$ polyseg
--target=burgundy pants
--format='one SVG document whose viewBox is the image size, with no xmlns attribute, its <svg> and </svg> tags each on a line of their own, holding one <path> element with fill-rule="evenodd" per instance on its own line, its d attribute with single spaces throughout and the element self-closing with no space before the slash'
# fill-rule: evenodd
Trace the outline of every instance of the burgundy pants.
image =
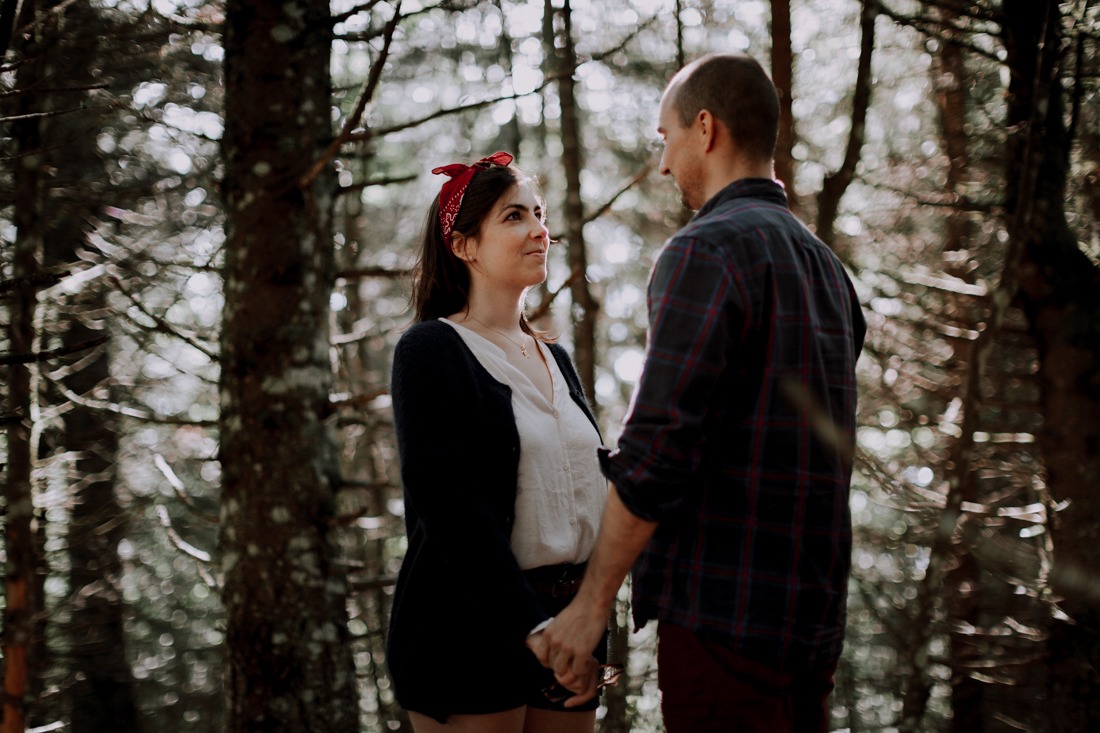
<svg viewBox="0 0 1100 733">
<path fill-rule="evenodd" d="M 660 622 L 658 626 L 658 681 L 662 696 L 662 711 L 667 733 L 827 733 L 830 729 L 827 699 L 833 688 L 835 668 L 816 673 L 793 674 L 780 672 L 734 653 L 723 646 L 701 639 L 683 627 Z"/>
</svg>

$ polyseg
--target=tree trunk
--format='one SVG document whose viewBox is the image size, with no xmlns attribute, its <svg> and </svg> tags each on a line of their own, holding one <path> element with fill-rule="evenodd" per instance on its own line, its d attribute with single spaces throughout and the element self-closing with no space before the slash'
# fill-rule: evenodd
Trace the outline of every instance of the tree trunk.
<svg viewBox="0 0 1100 733">
<path fill-rule="evenodd" d="M 965 201 L 966 197 L 964 186 L 971 163 L 966 128 L 968 97 L 964 81 L 967 77 L 965 61 L 962 49 L 949 38 L 944 38 L 940 50 L 933 55 L 933 88 L 940 119 L 943 145 L 948 160 L 946 190 L 950 193 L 959 195 L 959 200 Z M 958 205 L 947 217 L 944 250 L 950 252 L 968 249 L 970 243 L 971 229 L 970 214 L 963 205 Z M 945 9 L 940 15 L 946 29 L 951 28 L 958 14 Z M 966 271 L 961 269 L 956 261 L 948 265 L 947 272 L 966 279 Z"/>
<path fill-rule="evenodd" d="M 1069 620 L 1053 619 L 1048 644 L 1048 731 L 1100 730 L 1100 594 L 1094 572 L 1100 565 L 1100 492 L 1100 345 L 1100 271 L 1082 251 L 1067 223 L 1065 209 L 1071 140 L 1065 123 L 1065 92 L 1059 77 L 1063 56 L 1064 29 L 1058 0 L 1004 0 L 1003 29 L 1009 70 L 1006 214 L 1009 219 L 1010 246 L 1019 260 L 1017 295 L 1039 347 L 1039 376 L 1045 421 L 1040 440 L 1053 502 L 1070 502 L 1051 525 L 1055 557 L 1052 579 L 1054 593 Z"/>
<path fill-rule="evenodd" d="M 122 572 L 117 548 L 129 529 L 125 511 L 119 506 L 115 492 L 118 439 L 116 421 L 109 415 L 75 405 L 64 417 L 63 448 L 81 455 L 74 467 L 79 478 L 74 486 L 69 530 L 70 584 L 75 602 L 70 617 L 70 675 L 73 681 L 66 694 L 71 704 L 71 730 L 75 733 L 98 733 L 107 729 L 121 733 L 138 732 L 131 672 L 126 653 L 125 607 L 119 590 Z M 65 387 L 78 394 L 88 394 L 109 379 L 107 349 L 101 346 L 101 353 L 65 380 Z M 68 346 L 101 334 L 76 321 L 65 332 L 62 342 Z M 103 292 L 89 293 L 85 304 L 90 308 L 103 301 Z M 76 223 L 84 218 L 64 219 Z"/>
<path fill-rule="evenodd" d="M 522 135 L 517 107 L 513 101 L 513 112 L 508 121 L 501 126 L 499 149 L 507 150 L 519 158 Z M 509 36 L 506 22 L 502 27 L 499 42 L 497 48 L 497 60 L 507 72 L 510 85 L 510 93 L 515 94 L 516 90 L 513 81 L 516 67 L 513 46 L 513 39 Z M 502 17 L 507 17 L 502 0 L 494 0 L 494 4 Z"/>
<path fill-rule="evenodd" d="M 675 5 L 676 48 L 676 69 L 682 69 L 687 63 L 684 39 L 684 25 L 682 17 L 683 11 L 683 0 L 676 0 Z"/>
<path fill-rule="evenodd" d="M 985 684 L 974 679 L 968 666 L 975 656 L 974 637 L 958 631 L 983 627 L 978 603 L 982 594 L 979 568 L 974 555 L 962 546 L 957 548 L 953 566 L 945 572 L 944 583 L 949 627 L 957 630 L 950 635 L 952 674 L 952 731 L 978 733 L 983 730 L 982 713 Z M 959 46 L 945 38 L 938 52 L 933 55 L 932 84 L 941 126 L 941 138 L 947 158 L 946 189 L 949 193 L 959 192 L 970 164 L 966 129 L 967 95 L 963 82 L 965 71 L 964 57 Z M 947 213 L 943 252 L 955 252 L 967 248 L 969 239 L 969 213 L 961 206 Z M 946 263 L 945 272 L 966 278 L 966 270 L 956 258 Z M 963 501 L 980 501 L 975 482 L 963 480 L 962 487 L 971 487 L 971 495 L 963 495 Z M 957 13 L 944 9 L 940 14 L 946 30 L 957 18 Z M 964 343 L 952 345 L 959 353 L 964 353 Z M 972 402 L 972 409 L 977 409 L 977 404 Z"/>
<path fill-rule="evenodd" d="M 123 733 L 137 733 L 138 723 L 124 629 L 124 606 L 120 591 L 121 567 L 117 548 L 129 529 L 126 514 L 115 494 L 118 425 L 112 414 L 74 404 L 64 413 L 60 448 L 76 457 L 70 466 L 72 480 L 68 541 L 70 561 L 69 580 L 73 605 L 69 622 L 69 681 L 65 696 L 73 733 L 96 733 L 107 730 Z M 85 238 L 85 222 L 92 219 L 101 202 L 88 200 L 94 183 L 102 179 L 102 167 L 95 145 L 94 124 L 84 114 L 46 118 L 42 127 L 53 173 L 51 184 L 65 193 L 52 197 L 54 212 L 46 224 L 45 258 L 48 266 L 63 267 L 75 261 Z M 95 10 L 79 3 L 65 10 L 67 34 L 60 39 L 62 51 L 57 66 L 58 74 L 73 88 L 91 87 L 96 81 L 90 73 L 101 47 Z M 74 347 L 104 333 L 82 321 L 83 313 L 100 314 L 108 309 L 106 288 L 93 280 L 65 301 L 66 321 L 59 325 L 62 347 Z M 69 391 L 101 400 L 108 396 L 93 394 L 110 380 L 108 349 L 104 346 L 94 353 L 79 352 L 62 382 Z M 72 108 L 85 95 L 60 92 L 53 108 Z"/>
<path fill-rule="evenodd" d="M 795 139 L 795 134 L 792 105 L 793 95 L 793 60 L 791 44 L 791 29 L 790 0 L 771 0 L 772 34 L 771 57 L 772 79 L 779 93 L 780 112 L 777 143 L 775 157 L 775 175 L 784 185 L 791 210 L 797 215 L 800 209 L 794 187 L 795 164 L 792 152 Z"/>
<path fill-rule="evenodd" d="M 222 349 L 220 434 L 223 483 L 220 543 L 227 625 L 228 732 L 347 733 L 359 730 L 356 682 L 347 627 L 347 584 L 330 535 L 338 477 L 336 456 L 326 423 L 331 380 L 328 318 L 333 276 L 332 214 L 335 179 L 328 167 L 305 187 L 299 181 L 331 139 L 329 58 L 332 38 L 328 4 L 303 0 L 275 4 L 256 0 L 230 0 L 226 5 L 225 45 L 226 127 L 223 142 L 227 228 Z"/>
<path fill-rule="evenodd" d="M 561 109 L 561 129 L 563 148 L 563 165 L 566 179 L 565 224 L 570 269 L 575 276 L 571 285 L 574 356 L 580 380 L 590 401 L 595 407 L 595 328 L 598 306 L 588 286 L 586 245 L 583 232 L 584 214 L 580 177 L 582 168 L 579 113 L 575 89 L 575 73 L 577 61 L 573 38 L 570 0 L 566 0 L 560 14 L 563 22 L 562 43 L 558 65 L 560 76 L 558 86 Z"/>
<path fill-rule="evenodd" d="M 41 561 L 37 554 L 33 525 L 34 515 L 32 481 L 35 452 L 32 443 L 32 364 L 15 364 L 10 367 L 7 388 L 7 409 L 15 418 L 7 428 L 7 459 L 5 493 L 4 545 L 6 553 L 5 593 L 6 600 L 3 618 L 4 695 L 2 733 L 20 733 L 24 730 L 29 689 L 37 666 L 29 651 L 35 645 L 34 626 L 35 611 L 42 603 L 35 593 Z M 15 177 L 16 225 L 17 233 L 12 264 L 12 278 L 26 278 L 38 274 L 42 240 L 38 207 L 38 162 L 39 146 L 35 143 L 36 133 L 25 128 L 37 126 L 37 120 L 18 125 L 14 134 L 20 149 L 27 152 Z M 14 354 L 32 353 L 35 343 L 33 324 L 35 319 L 36 289 L 26 284 L 14 292 L 10 300 L 10 318 L 7 337 Z"/>
<path fill-rule="evenodd" d="M 835 249 L 835 223 L 839 210 L 840 201 L 854 177 L 865 137 L 867 112 L 870 105 L 873 79 L 872 62 L 875 40 L 875 23 L 877 15 L 877 4 L 872 0 L 863 0 L 860 20 L 861 34 L 861 48 L 854 91 L 850 133 L 843 164 L 836 172 L 826 175 L 818 200 L 816 233 L 824 242 Z"/>
<path fill-rule="evenodd" d="M 33 477 L 36 449 L 33 443 L 34 364 L 11 364 L 7 384 L 7 410 L 15 419 L 8 425 L 4 529 L 5 569 L 5 602 L 2 637 L 4 673 L 2 733 L 22 733 L 26 728 L 28 708 L 41 667 L 33 652 L 38 645 L 35 626 L 42 604 L 37 579 L 42 565 L 34 531 Z M 12 123 L 11 133 L 16 150 L 13 178 L 15 240 L 12 261 L 12 279 L 31 278 L 40 273 L 43 242 L 43 170 L 45 163 L 40 127 L 41 98 L 31 92 L 17 97 L 16 116 L 22 117 Z M 7 337 L 12 354 L 31 354 L 35 349 L 36 288 L 27 281 L 11 294 Z M 15 49 L 27 60 L 16 72 L 16 88 L 33 91 L 46 73 L 45 39 L 31 36 Z M 17 23 L 22 26 L 34 17 L 35 3 L 27 2 Z"/>
</svg>

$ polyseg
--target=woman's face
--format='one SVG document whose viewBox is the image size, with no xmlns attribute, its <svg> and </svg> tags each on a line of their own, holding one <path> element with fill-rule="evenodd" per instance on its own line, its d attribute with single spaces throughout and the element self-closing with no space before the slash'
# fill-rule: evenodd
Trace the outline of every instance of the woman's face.
<svg viewBox="0 0 1100 733">
<path fill-rule="evenodd" d="M 455 235 L 454 240 L 455 253 L 467 262 L 470 269 L 471 278 L 491 288 L 521 291 L 544 281 L 547 275 L 547 253 L 549 238 L 541 203 L 528 183 L 519 183 L 502 196 L 484 220 L 479 232 L 472 236 Z"/>
</svg>

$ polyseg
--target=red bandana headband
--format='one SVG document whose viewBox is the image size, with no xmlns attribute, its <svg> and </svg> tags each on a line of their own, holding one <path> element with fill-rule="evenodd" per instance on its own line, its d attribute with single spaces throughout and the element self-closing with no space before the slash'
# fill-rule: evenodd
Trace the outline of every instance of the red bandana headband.
<svg viewBox="0 0 1100 733">
<path fill-rule="evenodd" d="M 447 175 L 451 179 L 443 184 L 439 197 L 439 207 L 442 232 L 445 241 L 450 242 L 454 225 L 461 207 L 465 191 L 473 177 L 478 171 L 486 170 L 493 165 L 506 166 L 512 162 L 513 156 L 506 152 L 497 152 L 468 166 L 460 163 L 434 168 L 431 173 Z"/>
</svg>

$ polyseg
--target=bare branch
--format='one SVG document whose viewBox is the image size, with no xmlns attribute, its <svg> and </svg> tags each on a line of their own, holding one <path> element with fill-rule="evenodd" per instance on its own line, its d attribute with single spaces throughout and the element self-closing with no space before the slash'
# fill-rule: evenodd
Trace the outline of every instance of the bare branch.
<svg viewBox="0 0 1100 733">
<path fill-rule="evenodd" d="M 124 286 L 122 282 L 112 275 L 108 275 L 108 279 L 138 308 L 141 313 L 152 319 L 159 329 L 185 342 L 208 357 L 213 362 L 217 363 L 220 359 L 219 354 L 198 342 L 198 337 L 186 334 L 163 318 L 149 311 L 143 303 Z"/>
<path fill-rule="evenodd" d="M 996 31 L 981 31 L 951 24 L 941 19 L 915 15 L 911 16 L 900 13 L 891 9 L 881 0 L 871 0 L 881 14 L 892 19 L 899 24 L 909 26 L 928 37 L 933 38 L 945 44 L 951 44 L 1001 64 L 1003 60 L 994 53 L 975 44 L 963 40 L 963 37 L 976 33 L 989 33 L 995 35 Z M 989 21 L 995 22 L 994 18 Z"/>
<path fill-rule="evenodd" d="M 104 84 L 91 84 L 91 85 L 52 87 L 17 88 L 9 91 L 0 92 L 0 99 L 4 99 L 28 95 L 38 95 L 48 93 L 83 92 L 109 89 L 109 86 Z"/>
<path fill-rule="evenodd" d="M 421 125 L 432 120 L 467 111 L 479 109 L 504 101 L 523 98 L 540 92 L 559 78 L 558 74 L 547 75 L 542 83 L 528 92 L 507 94 L 473 103 L 438 110 L 423 117 L 387 127 L 366 130 L 352 135 L 344 142 L 362 142 L 370 140 L 376 137 L 381 137 Z"/>
<path fill-rule="evenodd" d="M 205 427 L 216 427 L 218 420 L 196 420 L 172 417 L 138 409 L 112 402 L 91 399 L 75 393 L 69 389 L 60 381 L 50 380 L 51 384 L 67 399 L 85 408 L 103 411 L 151 423 L 173 425 L 185 425 Z"/>
<path fill-rule="evenodd" d="M 619 43 L 615 46 L 600 52 L 592 55 L 588 60 L 593 61 L 602 61 L 612 55 L 624 49 L 633 40 L 644 31 L 656 23 L 660 17 L 660 13 L 652 15 L 648 20 L 640 24 Z"/>
<path fill-rule="evenodd" d="M 396 584 L 396 576 L 377 576 L 363 580 L 349 578 L 349 588 L 354 591 L 361 591 L 382 589 Z"/>
<path fill-rule="evenodd" d="M 57 117 L 86 109 L 82 104 L 78 106 L 60 110 L 56 110 L 0 117 L 0 123 L 9 123 L 17 121 L 41 118 Z"/>
<path fill-rule="evenodd" d="M 170 517 L 166 508 L 162 505 L 158 504 L 156 507 L 156 512 L 161 525 L 165 530 L 170 540 L 178 549 L 201 563 L 209 563 L 213 560 L 209 552 L 204 551 L 185 541 L 176 531 L 172 525 Z"/>
<path fill-rule="evenodd" d="M 334 399 L 330 398 L 329 408 L 350 407 L 361 407 L 366 405 L 381 396 L 389 394 L 389 388 L 380 386 L 369 390 L 364 393 L 350 396 L 342 396 L 338 399 Z"/>
<path fill-rule="evenodd" d="M 649 175 L 653 168 L 654 161 L 650 160 L 645 164 L 602 205 L 584 218 L 584 223 L 586 224 L 599 218 L 610 209 L 618 198 L 645 179 Z"/>
<path fill-rule="evenodd" d="M 864 0 L 860 16 L 861 38 L 861 48 L 854 91 L 850 133 L 844 159 L 838 170 L 825 176 L 818 199 L 817 234 L 831 248 L 835 249 L 835 223 L 841 199 L 852 182 L 861 153 L 866 133 L 866 121 L 872 94 L 872 59 L 875 49 L 875 24 L 877 13 L 875 0 Z"/>
<path fill-rule="evenodd" d="M 341 23 L 360 13 L 370 11 L 383 0 L 369 0 L 368 2 L 359 4 L 345 11 L 332 16 L 333 25 Z"/>
<path fill-rule="evenodd" d="M 437 10 L 442 10 L 453 13 L 471 10 L 477 6 L 479 0 L 472 0 L 466 4 L 450 2 L 442 2 L 433 6 L 425 6 L 417 10 L 410 11 L 403 16 L 404 20 Z M 362 4 L 349 10 L 333 16 L 335 23 L 343 22 L 357 14 L 372 8 L 382 0 L 370 0 L 370 2 Z M 378 34 L 361 34 L 342 34 L 334 37 L 337 39 L 352 42 L 361 42 L 375 38 Z"/>
<path fill-rule="evenodd" d="M 78 0 L 66 0 L 37 14 L 36 18 L 16 31 L 18 34 L 37 35 L 41 27 L 47 23 L 52 21 L 51 16 L 59 16 L 63 15 L 68 6 L 75 4 Z"/>
<path fill-rule="evenodd" d="M 342 187 L 337 192 L 338 196 L 346 195 L 360 191 L 368 187 L 393 185 L 413 181 L 418 177 L 416 174 L 407 174 L 409 175 L 396 176 L 366 180 L 362 182 Z"/>
<path fill-rule="evenodd" d="M 94 348 L 110 340 L 110 335 L 103 335 L 82 341 L 73 345 L 59 347 L 55 349 L 24 354 L 0 354 L 0 365 L 39 363 Z"/>
<path fill-rule="evenodd" d="M 379 267 L 364 267 L 343 270 L 337 273 L 337 279 L 349 280 L 375 277 L 395 279 L 406 277 L 412 274 L 410 269 L 395 269 Z"/>
<path fill-rule="evenodd" d="M 154 458 L 154 464 L 166 480 L 175 493 L 176 497 L 194 514 L 208 523 L 216 525 L 219 520 L 217 516 L 201 511 L 195 504 L 192 498 L 187 492 L 183 483 L 167 461 L 160 453 L 155 453 Z"/>
<path fill-rule="evenodd" d="M 965 212 L 989 214 L 1002 214 L 1001 203 L 986 203 L 974 200 L 953 192 L 941 192 L 930 195 L 923 195 L 884 183 L 871 180 L 864 176 L 858 176 L 859 180 L 865 185 L 872 188 L 890 192 L 904 197 L 922 206 L 951 208 Z"/>
<path fill-rule="evenodd" d="M 71 273 L 67 271 L 52 273 L 36 273 L 23 277 L 4 280 L 0 281 L 0 295 L 14 291 L 19 291 L 30 290 L 52 286 L 56 284 Z"/>
<path fill-rule="evenodd" d="M 383 45 L 373 65 L 355 106 L 353 113 L 349 115 L 340 134 L 332 141 L 320 158 L 316 160 L 304 176 L 300 179 L 299 184 L 302 188 L 307 188 L 338 153 L 342 145 L 350 139 L 352 130 L 359 126 L 367 105 L 373 98 L 391 48 L 394 34 L 402 18 L 401 11 L 401 4 L 399 0 L 392 17 L 385 27 Z"/>
<path fill-rule="evenodd" d="M 921 0 L 922 6 L 945 10 L 957 16 L 999 24 L 1001 20 L 1000 13 L 990 6 L 986 6 L 978 2 L 969 2 L 965 0 Z"/>
<path fill-rule="evenodd" d="M 527 318 L 531 321 L 536 321 L 547 314 L 554 300 L 563 292 L 569 289 L 577 279 L 583 275 L 583 270 L 580 268 L 575 268 L 567 279 L 555 290 L 546 296 L 543 300 Z"/>
</svg>

